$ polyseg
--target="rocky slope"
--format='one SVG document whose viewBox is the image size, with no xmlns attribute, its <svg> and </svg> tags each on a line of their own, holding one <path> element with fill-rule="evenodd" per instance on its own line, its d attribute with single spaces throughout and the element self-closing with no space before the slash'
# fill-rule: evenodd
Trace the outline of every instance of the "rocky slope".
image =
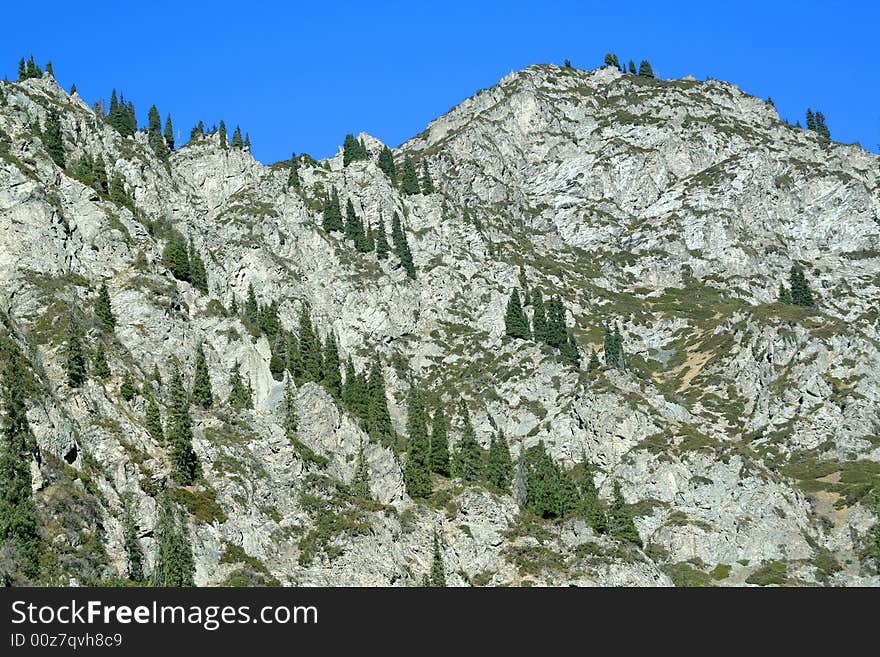
<svg viewBox="0 0 880 657">
<path fill-rule="evenodd" d="M 49 76 L 0 86 L 0 297 L 5 335 L 27 356 L 41 389 L 30 401 L 29 416 L 39 448 L 33 464 L 35 494 L 59 562 L 56 581 L 73 584 L 126 574 L 122 507 L 133 509 L 149 571 L 155 558 L 156 496 L 170 484 L 168 454 L 146 431 L 144 394 L 125 402 L 119 391 L 126 371 L 142 391 L 156 366 L 166 380 L 173 365 L 191 376 L 196 346 L 203 344 L 216 397 L 226 399 L 230 369 L 237 361 L 253 387 L 254 411 L 194 410 L 194 444 L 205 478 L 184 492 L 199 586 L 236 581 L 290 585 L 419 585 L 430 568 L 434 530 L 438 531 L 449 584 L 657 585 L 695 581 L 737 586 L 772 571 L 789 584 L 879 585 L 876 558 L 870 551 L 880 492 L 880 320 L 880 158 L 857 147 L 834 143 L 780 121 L 773 107 L 721 81 L 643 79 L 606 68 L 588 71 L 540 65 L 517 72 L 460 104 L 394 152 L 399 171 L 406 156 L 427 164 L 437 192 L 405 196 L 376 165 L 382 143 L 363 134 L 369 158 L 343 166 L 343 154 L 320 162 L 302 159 L 300 189 L 288 188 L 289 161 L 265 167 L 245 149 L 223 148 L 214 133 L 174 150 L 166 164 L 152 152 L 144 132 L 124 138 Z M 221 307 L 245 298 L 250 285 L 261 302 L 279 301 L 282 326 L 295 332 L 302 304 L 359 369 L 381 354 L 394 429 L 405 436 L 407 382 L 414 377 L 447 405 L 453 444 L 461 431 L 453 410 L 463 397 L 483 447 L 498 428 L 507 436 L 514 459 L 539 442 L 566 468 L 589 457 L 603 499 L 619 481 L 645 549 L 594 532 L 583 520 L 541 521 L 521 512 L 517 497 L 439 477 L 428 502 L 409 499 L 401 471 L 406 455 L 375 441 L 315 382 L 296 388 L 300 440 L 329 461 L 324 468 L 304 460 L 283 433 L 279 408 L 285 386 L 270 373 L 271 344 Z M 627 368 L 570 366 L 548 347 L 505 337 L 504 308 L 523 268 L 530 288 L 561 296 L 582 353 L 602 352 L 603 326 L 618 324 Z M 401 214 L 418 275 L 411 281 L 394 256 L 384 262 L 321 228 L 322 198 L 333 187 L 371 222 Z M 70 390 L 63 371 L 65 317 L 78 313 L 92 342 L 101 336 L 91 311 L 102 280 L 108 287 L 118 322 L 107 352 L 113 377 Z M 113 202 L 53 163 L 33 127 L 52 109 L 60 114 L 66 161 L 102 155 L 110 173 L 121 173 L 137 211 Z M 157 225 L 170 225 L 192 239 L 208 271 L 208 295 L 173 277 L 163 264 L 164 235 Z M 365 442 L 374 503 L 356 506 L 332 490 L 351 482 L 360 443 Z M 814 310 L 776 302 L 795 262 L 803 266 L 818 303 Z M 164 388 L 156 391 L 165 416 Z"/>
</svg>

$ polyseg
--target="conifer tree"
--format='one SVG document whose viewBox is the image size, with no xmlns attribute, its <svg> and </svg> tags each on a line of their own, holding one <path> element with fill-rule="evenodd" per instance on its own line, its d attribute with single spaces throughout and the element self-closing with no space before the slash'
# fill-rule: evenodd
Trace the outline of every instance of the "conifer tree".
<svg viewBox="0 0 880 657">
<path fill-rule="evenodd" d="M 0 398 L 3 413 L 0 423 L 2 430 L 0 437 L 0 548 L 11 548 L 21 566 L 22 571 L 29 579 L 34 579 L 39 575 L 43 543 L 39 530 L 40 522 L 37 508 L 32 495 L 31 458 L 36 442 L 29 425 L 26 412 L 26 398 L 28 387 L 25 382 L 25 370 L 21 355 L 15 351 L 7 349 L 5 366 L 0 375 Z"/>
<path fill-rule="evenodd" d="M 199 467 L 198 458 L 192 447 L 192 421 L 189 411 L 189 402 L 178 370 L 173 368 L 169 384 L 170 405 L 168 421 L 167 441 L 171 448 L 172 477 L 179 485 L 189 485 L 193 483 L 198 475 Z"/>
<path fill-rule="evenodd" d="M 575 337 L 571 332 L 568 332 L 565 342 L 560 347 L 560 351 L 562 355 L 569 364 L 575 367 L 580 367 L 580 356 L 579 351 Z"/>
<path fill-rule="evenodd" d="M 557 296 L 553 296 L 550 300 L 548 305 L 547 322 L 547 343 L 556 348 L 561 348 L 567 339 L 567 332 L 565 320 L 565 311 L 561 299 Z"/>
<path fill-rule="evenodd" d="M 186 242 L 181 234 L 175 230 L 171 230 L 169 234 L 163 252 L 163 263 L 176 279 L 184 281 L 188 281 L 190 277 L 189 265 L 190 265 Z"/>
<path fill-rule="evenodd" d="M 108 178 L 106 170 L 106 165 L 102 155 L 99 155 L 94 162 L 93 175 L 94 186 L 97 191 L 106 194 L 109 192 L 109 187 Z"/>
<path fill-rule="evenodd" d="M 324 346 L 324 351 L 322 372 L 323 378 L 322 382 L 324 386 L 334 399 L 341 400 L 342 394 L 342 383 L 338 349 L 335 335 L 331 332 L 327 337 Z"/>
<path fill-rule="evenodd" d="M 386 145 L 378 156 L 377 165 L 385 174 L 389 178 L 391 185 L 396 187 L 397 183 L 397 175 L 392 152 Z"/>
<path fill-rule="evenodd" d="M 392 218 L 392 240 L 395 254 L 398 258 L 402 266 L 410 279 L 415 279 L 416 274 L 411 252 L 398 215 L 395 211 Z"/>
<path fill-rule="evenodd" d="M 348 199 L 346 206 L 345 238 L 353 241 L 357 247 L 363 235 L 363 225 L 359 218 L 356 214 L 351 199 Z"/>
<path fill-rule="evenodd" d="M 405 157 L 402 179 L 402 191 L 408 195 L 413 195 L 420 194 L 420 187 L 414 164 L 410 156 Z"/>
<path fill-rule="evenodd" d="M 97 346 L 93 362 L 92 371 L 93 377 L 102 382 L 110 378 L 111 372 L 106 357 L 104 346 L 102 342 L 99 342 Z"/>
<path fill-rule="evenodd" d="M 409 391 L 408 402 L 407 433 L 409 438 L 408 455 L 403 474 L 408 494 L 414 498 L 424 498 L 430 495 L 432 490 L 429 463 L 428 437 L 422 400 L 417 388 L 414 383 Z"/>
<path fill-rule="evenodd" d="M 807 130 L 814 131 L 816 130 L 816 126 L 815 117 L 813 112 L 811 108 L 807 108 L 806 113 L 806 126 Z"/>
<path fill-rule="evenodd" d="M 425 195 L 433 194 L 435 190 L 432 179 L 429 172 L 427 160 L 423 160 L 421 188 L 421 193 Z"/>
<path fill-rule="evenodd" d="M 237 124 L 233 134 L 233 135 L 231 144 L 232 148 L 236 148 L 241 149 L 243 146 L 242 136 L 240 128 Z"/>
<path fill-rule="evenodd" d="M 148 112 L 148 118 L 147 135 L 149 144 L 157 156 L 163 159 L 168 156 L 168 148 L 162 133 L 161 117 L 156 106 L 152 105 Z"/>
<path fill-rule="evenodd" d="M 219 139 L 220 145 L 224 150 L 228 149 L 229 145 L 227 132 L 225 123 L 222 119 L 219 123 Z"/>
<path fill-rule="evenodd" d="M 351 486 L 351 492 L 357 498 L 369 501 L 373 499 L 370 486 L 370 475 L 363 442 L 361 442 L 359 446 L 355 471 Z"/>
<path fill-rule="evenodd" d="M 61 125 L 58 113 L 53 110 L 48 113 L 42 135 L 42 140 L 46 150 L 56 165 L 63 169 L 66 166 Z"/>
<path fill-rule="evenodd" d="M 322 224 L 324 229 L 328 232 L 338 231 L 342 232 L 344 227 L 338 194 L 334 186 L 330 197 L 325 198 L 323 208 L 323 215 Z"/>
<path fill-rule="evenodd" d="M 812 293 L 803 271 L 800 265 L 796 264 L 791 267 L 790 274 L 791 300 L 792 304 L 807 307 L 812 307 L 815 305 Z"/>
<path fill-rule="evenodd" d="M 299 345 L 299 341 L 294 333 L 288 332 L 286 336 L 285 349 L 285 358 L 286 366 L 288 371 L 295 381 L 301 381 L 303 376 L 303 364 Z"/>
<path fill-rule="evenodd" d="M 597 355 L 595 351 L 591 349 L 591 353 L 590 358 L 588 362 L 588 371 L 593 371 L 599 368 L 601 365 L 598 359 Z"/>
<path fill-rule="evenodd" d="M 375 250 L 375 238 L 371 223 L 370 223 L 368 219 L 365 228 L 365 236 L 363 242 L 363 247 L 361 250 L 364 252 L 371 252 Z"/>
<path fill-rule="evenodd" d="M 205 296 L 208 292 L 208 279 L 204 263 L 198 251 L 194 246 L 192 238 L 190 238 L 188 253 L 188 264 L 189 280 L 196 289 Z"/>
<path fill-rule="evenodd" d="M 243 145 L 244 149 L 250 151 L 251 149 L 251 141 L 249 135 L 250 134 L 246 132 L 245 134 L 244 143 Z"/>
<path fill-rule="evenodd" d="M 259 312 L 259 306 L 255 294 L 252 283 L 249 283 L 244 308 L 244 315 L 248 322 L 256 326 L 258 325 L 260 313 Z"/>
<path fill-rule="evenodd" d="M 197 347 L 195 358 L 192 393 L 191 394 L 193 402 L 205 409 L 210 408 L 213 404 L 213 397 L 211 381 L 202 344 L 200 343 Z"/>
<path fill-rule="evenodd" d="M 252 389 L 249 380 L 246 384 L 242 378 L 238 361 L 235 361 L 230 373 L 229 382 L 230 392 L 228 398 L 228 402 L 231 407 L 236 410 L 253 409 Z"/>
<path fill-rule="evenodd" d="M 606 365 L 617 368 L 623 369 L 625 365 L 622 344 L 622 337 L 620 333 L 619 326 L 615 325 L 614 332 L 610 331 L 607 326 L 605 327 L 604 352 Z"/>
<path fill-rule="evenodd" d="M 86 381 L 86 364 L 81 341 L 80 328 L 78 323 L 72 314 L 68 318 L 68 324 L 67 337 L 65 347 L 65 370 L 69 387 L 74 388 L 80 387 Z"/>
<path fill-rule="evenodd" d="M 346 362 L 345 373 L 342 390 L 342 399 L 344 405 L 350 412 L 353 406 L 353 398 L 355 393 L 356 381 L 356 375 L 354 365 L 350 355 Z"/>
<path fill-rule="evenodd" d="M 298 343 L 303 370 L 302 380 L 318 382 L 321 380 L 322 358 L 317 337 L 313 329 L 309 315 L 309 309 L 307 305 L 303 304 L 300 315 Z"/>
<path fill-rule="evenodd" d="M 531 305 L 532 301 L 531 297 L 531 293 L 525 271 L 523 266 L 520 264 L 519 271 L 519 284 L 523 292 L 522 299 L 522 305 L 523 307 Z"/>
<path fill-rule="evenodd" d="M 613 53 L 607 52 L 604 57 L 604 66 L 613 66 L 617 67 L 618 66 L 617 62 L 617 58 Z"/>
<path fill-rule="evenodd" d="M 170 587 L 194 587 L 195 567 L 188 527 L 181 514 L 166 491 L 160 500 L 155 532 L 157 544 L 157 555 L 152 580 L 153 586 Z"/>
<path fill-rule="evenodd" d="M 438 404 L 434 412 L 432 422 L 432 427 L 430 439 L 430 465 L 432 472 L 448 477 L 451 471 L 446 420 L 442 405 Z"/>
<path fill-rule="evenodd" d="M 269 366 L 270 372 L 274 380 L 278 381 L 282 381 L 284 377 L 284 373 L 287 368 L 286 351 L 287 339 L 284 331 L 279 331 L 270 346 L 270 359 Z"/>
<path fill-rule="evenodd" d="M 286 438 L 291 442 L 296 440 L 298 429 L 298 416 L 295 404 L 295 397 L 292 385 L 289 378 L 285 384 L 285 393 L 283 403 L 283 413 L 282 424 Z"/>
<path fill-rule="evenodd" d="M 573 478 L 572 473 L 557 464 L 556 466 L 559 474 L 559 504 L 558 517 L 565 518 L 583 515 L 583 503 L 580 492 Z"/>
<path fill-rule="evenodd" d="M 25 58 L 21 58 L 18 65 L 18 82 L 24 81 L 27 77 L 27 71 L 25 62 Z"/>
<path fill-rule="evenodd" d="M 484 456 L 483 451 L 476 439 L 475 432 L 471 423 L 469 412 L 466 403 L 462 400 L 460 404 L 460 415 L 463 426 L 462 436 L 458 444 L 455 459 L 455 476 L 462 478 L 467 482 L 476 482 L 482 479 L 484 472 Z"/>
<path fill-rule="evenodd" d="M 45 71 L 53 77 L 54 77 L 54 69 L 51 61 L 47 61 L 45 67 Z"/>
<path fill-rule="evenodd" d="M 96 315 L 100 320 L 105 331 L 112 332 L 115 327 L 115 318 L 112 309 L 108 290 L 106 283 L 102 282 L 95 304 L 94 310 Z"/>
<path fill-rule="evenodd" d="M 287 184 L 288 188 L 299 189 L 301 185 L 299 175 L 300 162 L 295 153 L 292 153 L 290 169 Z"/>
<path fill-rule="evenodd" d="M 446 587 L 445 570 L 438 535 L 435 529 L 433 536 L 433 545 L 432 566 L 429 581 L 431 587 Z"/>
<path fill-rule="evenodd" d="M 124 400 L 128 402 L 132 401 L 137 394 L 137 389 L 129 372 L 127 371 L 123 374 L 123 379 L 120 388 L 120 394 Z"/>
<path fill-rule="evenodd" d="M 533 333 L 535 341 L 543 343 L 547 343 L 549 339 L 547 321 L 543 299 L 540 289 L 535 289 L 532 295 L 533 315 Z"/>
<path fill-rule="evenodd" d="M 161 413 L 158 405 L 152 395 L 148 395 L 147 400 L 145 419 L 146 430 L 156 443 L 160 445 L 164 444 L 165 438 L 162 423 Z"/>
<path fill-rule="evenodd" d="M 167 114 L 164 129 L 164 138 L 166 146 L 169 151 L 173 151 L 175 144 L 172 122 L 170 114 Z"/>
<path fill-rule="evenodd" d="M 377 229 L 375 233 L 375 248 L 378 260 L 385 260 L 388 256 L 389 248 L 383 219 L 380 213 Z"/>
<path fill-rule="evenodd" d="M 633 75 L 637 75 L 637 71 L 636 66 L 633 60 L 631 59 L 628 64 L 628 72 Z"/>
<path fill-rule="evenodd" d="M 138 583 L 142 583 L 145 579 L 143 570 L 144 560 L 144 555 L 138 539 L 138 529 L 136 521 L 131 512 L 130 501 L 124 502 L 123 523 L 123 541 L 128 563 L 128 574 L 131 581 Z"/>
<path fill-rule="evenodd" d="M 378 355 L 375 355 L 371 365 L 367 385 L 369 400 L 369 406 L 367 428 L 370 437 L 381 442 L 387 442 L 393 435 L 390 413 L 388 408 L 385 383 L 381 365 Z"/>
<path fill-rule="evenodd" d="M 613 495 L 608 515 L 608 528 L 611 535 L 615 538 L 633 543 L 642 548 L 642 542 L 634 523 L 632 511 L 625 501 L 622 495 L 620 485 L 618 481 L 614 481 L 613 490 Z"/>
<path fill-rule="evenodd" d="M 347 166 L 354 161 L 367 159 L 367 154 L 366 149 L 362 141 L 358 141 L 352 134 L 347 134 L 344 140 L 343 151 L 343 165 Z"/>
<path fill-rule="evenodd" d="M 642 62 L 640 63 L 638 75 L 641 77 L 655 78 L 655 75 L 652 68 L 650 64 L 647 60 L 642 60 Z"/>
<path fill-rule="evenodd" d="M 508 301 L 505 317 L 505 327 L 506 335 L 514 338 L 523 339 L 528 339 L 531 337 L 528 320 L 522 308 L 518 289 L 514 288 Z"/>
<path fill-rule="evenodd" d="M 542 441 L 537 446 L 529 450 L 526 456 L 526 505 L 531 512 L 540 517 L 545 518 L 559 517 L 561 506 L 560 472 L 557 465 L 546 451 Z"/>
<path fill-rule="evenodd" d="M 582 473 L 580 487 L 581 499 L 583 500 L 584 518 L 591 527 L 598 533 L 605 533 L 607 529 L 606 515 L 598 495 L 598 491 L 594 483 L 593 466 L 584 454 L 582 461 Z"/>
<path fill-rule="evenodd" d="M 504 492 L 510 492 L 510 486 L 513 475 L 513 466 L 508 444 L 506 439 L 499 429 L 497 437 L 493 436 L 491 440 L 487 463 L 487 478 L 489 483 Z"/>
</svg>

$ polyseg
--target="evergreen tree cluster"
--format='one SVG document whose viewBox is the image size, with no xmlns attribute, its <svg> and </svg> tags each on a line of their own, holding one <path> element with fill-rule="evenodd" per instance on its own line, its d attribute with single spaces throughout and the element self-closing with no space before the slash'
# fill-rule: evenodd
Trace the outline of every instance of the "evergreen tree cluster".
<svg viewBox="0 0 880 657">
<path fill-rule="evenodd" d="M 618 69 L 621 73 L 626 73 L 643 77 L 654 78 L 655 74 L 651 65 L 648 60 L 642 60 L 637 69 L 634 60 L 629 60 L 628 65 L 624 66 L 615 54 L 609 52 L 605 54 L 604 61 L 604 66 L 613 66 Z"/>
<path fill-rule="evenodd" d="M 153 105 L 148 112 L 148 117 L 147 136 L 149 144 L 157 156 L 163 160 L 167 160 L 174 145 L 173 134 L 173 129 L 170 115 L 167 116 L 164 133 L 163 132 L 161 118 L 156 105 Z"/>
<path fill-rule="evenodd" d="M 789 278 L 790 288 L 786 288 L 783 284 L 780 284 L 779 291 L 779 302 L 806 307 L 815 307 L 815 302 L 813 294 L 802 268 L 799 264 L 795 264 L 791 267 Z"/>
<path fill-rule="evenodd" d="M 392 186 L 397 186 L 397 173 L 392 152 L 386 145 L 377 157 L 377 165 L 389 179 Z"/>
<path fill-rule="evenodd" d="M 416 272 L 410 248 L 398 214 L 394 212 L 392 218 L 392 244 L 394 252 L 398 259 L 410 279 L 416 279 Z"/>
<path fill-rule="evenodd" d="M 623 340 L 618 325 L 615 323 L 613 332 L 606 325 L 604 328 L 604 346 L 603 346 L 606 365 L 620 369 L 625 369 L 625 361 L 623 347 Z"/>
<path fill-rule="evenodd" d="M 824 114 L 821 112 L 815 112 L 809 107 L 806 112 L 806 124 L 807 130 L 815 132 L 825 141 L 830 141 L 830 131 L 827 127 Z"/>
<path fill-rule="evenodd" d="M 301 185 L 299 174 L 300 164 L 299 158 L 295 155 L 297 154 L 293 152 L 290 161 L 290 171 L 288 177 L 287 184 L 288 188 L 300 189 Z"/>
<path fill-rule="evenodd" d="M 407 195 L 416 195 L 421 193 L 419 182 L 414 163 L 410 156 L 408 154 L 405 158 L 401 183 L 403 193 Z"/>
<path fill-rule="evenodd" d="M 169 384 L 170 405 L 168 415 L 168 423 L 166 435 L 166 441 L 171 451 L 170 455 L 172 468 L 172 477 L 176 483 L 186 486 L 194 483 L 199 474 L 200 468 L 198 458 L 192 447 L 192 419 L 190 413 L 190 400 L 184 388 L 179 371 L 175 368 L 172 372 Z"/>
<path fill-rule="evenodd" d="M 102 155 L 98 155 L 98 158 L 93 158 L 89 153 L 85 153 L 82 157 L 73 164 L 71 173 L 76 178 L 86 185 L 93 188 L 101 195 L 109 195 L 109 184 L 106 165 Z"/>
<path fill-rule="evenodd" d="M 366 160 L 368 157 L 367 150 L 363 141 L 357 139 L 351 134 L 347 134 L 344 139 L 343 152 L 343 165 L 347 166 L 352 162 L 362 160 Z"/>
<path fill-rule="evenodd" d="M 16 349 L 4 348 L 0 353 L 0 359 L 5 360 L 0 381 L 0 402 L 3 414 L 0 420 L 0 521 L 0 548 L 8 549 L 26 577 L 32 580 L 38 577 L 44 545 L 40 530 L 40 518 L 32 494 L 31 459 L 36 447 L 36 441 L 31 431 L 26 412 L 26 397 L 30 387 L 26 384 L 24 358 Z"/>
<path fill-rule="evenodd" d="M 195 566 L 187 523 L 182 512 L 172 500 L 169 493 L 165 492 L 160 500 L 155 532 L 157 544 L 157 556 L 152 577 L 151 585 L 162 587 L 194 587 Z"/>
<path fill-rule="evenodd" d="M 564 306 L 559 296 L 555 294 L 545 306 L 541 289 L 534 289 L 531 293 L 525 283 L 524 274 L 521 274 L 520 282 L 524 289 L 524 296 L 530 301 L 533 308 L 532 327 L 520 299 L 519 288 L 514 288 L 508 301 L 505 317 L 505 325 L 506 335 L 519 339 L 531 339 L 559 350 L 565 361 L 579 368 L 580 354 L 574 336 L 567 326 Z"/>
<path fill-rule="evenodd" d="M 18 66 L 18 81 L 22 81 L 33 78 L 42 78 L 43 73 L 39 66 L 35 62 L 33 55 L 31 55 L 26 62 L 24 58 L 20 59 Z"/>
<path fill-rule="evenodd" d="M 59 116 L 56 111 L 52 110 L 48 113 L 41 135 L 41 139 L 47 152 L 56 165 L 62 168 L 66 167 L 62 131 Z"/>
<path fill-rule="evenodd" d="M 170 230 L 163 251 L 163 263 L 176 279 L 190 283 L 203 294 L 208 294 L 208 278 L 204 263 L 198 251 L 190 238 L 189 244 L 177 230 Z"/>
<path fill-rule="evenodd" d="M 122 93 L 117 99 L 117 94 L 116 89 L 112 89 L 109 110 L 104 120 L 122 136 L 133 136 L 137 130 L 137 120 L 134 105 L 131 101 L 126 102 Z"/>
</svg>

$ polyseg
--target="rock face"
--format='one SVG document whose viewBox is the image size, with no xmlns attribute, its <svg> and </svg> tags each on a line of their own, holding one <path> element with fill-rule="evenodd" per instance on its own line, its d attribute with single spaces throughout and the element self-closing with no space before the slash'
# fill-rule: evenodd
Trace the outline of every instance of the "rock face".
<svg viewBox="0 0 880 657">
<path fill-rule="evenodd" d="M 877 585 L 877 514 L 880 509 L 880 158 L 855 146 L 834 143 L 780 121 L 773 107 L 722 81 L 664 80 L 543 65 L 526 68 L 468 99 L 394 151 L 399 175 L 408 156 L 431 175 L 436 192 L 407 196 L 377 167 L 382 142 L 362 134 L 369 158 L 344 165 L 342 153 L 323 162 L 299 158 L 299 187 L 288 187 L 290 161 L 267 166 L 209 133 L 162 158 L 154 153 L 144 132 L 123 138 L 75 95 L 64 93 L 51 76 L 0 85 L 0 295 L 5 341 L 25 354 L 39 385 L 27 412 L 38 444 L 34 488 L 58 562 L 55 580 L 74 584 L 127 575 L 123 510 L 133 513 L 149 574 L 155 562 L 157 497 L 171 483 L 168 449 L 145 428 L 146 396 L 153 395 L 167 418 L 169 372 L 178 366 L 190 386 L 197 345 L 203 346 L 217 404 L 210 410 L 193 409 L 194 445 L 204 474 L 196 485 L 177 492 L 192 540 L 197 584 L 420 585 L 431 566 L 436 531 L 449 585 L 671 585 L 692 576 L 723 585 L 763 582 L 761 572 L 782 562 L 786 584 Z M 440 476 L 429 502 L 410 500 L 404 484 L 407 391 L 415 379 L 446 409 L 453 445 L 463 429 L 455 410 L 463 398 L 482 447 L 500 430 L 507 437 L 514 461 L 539 442 L 564 469 L 590 459 L 601 498 L 609 501 L 616 481 L 634 517 L 644 550 L 595 531 L 579 518 L 545 522 L 528 515 L 511 495 Z M 360 423 L 315 382 L 294 387 L 299 442 L 318 457 L 310 459 L 284 435 L 281 410 L 285 386 L 269 367 L 276 346 L 228 308 L 246 301 L 250 287 L 261 305 L 277 300 L 281 325 L 295 334 L 305 304 L 323 337 L 335 334 L 341 358 L 363 371 L 377 355 L 383 367 L 396 443 L 372 442 Z M 523 271 L 530 294 L 559 295 L 582 358 L 575 368 L 550 347 L 505 336 L 505 306 Z M 412 280 L 394 254 L 384 261 L 322 228 L 323 199 L 333 188 L 373 228 L 399 214 L 411 248 L 417 276 Z M 79 318 L 89 359 L 104 340 L 112 377 L 71 390 L 63 370 L 68 317 Z M 208 294 L 172 276 L 161 256 L 171 227 L 187 238 L 206 264 Z M 83 156 L 103 158 L 109 176 L 121 175 L 129 203 L 99 191 L 75 170 Z M 816 301 L 815 309 L 777 302 L 793 265 L 802 266 Z M 52 163 L 37 130 L 51 110 L 60 115 L 67 168 Z M 235 363 L 252 388 L 254 409 L 235 412 L 226 402 Z M 92 311 L 101 282 L 107 283 L 117 323 L 111 338 L 102 333 Z M 348 492 L 362 444 L 374 502 L 353 503 Z M 620 329 L 625 367 L 604 365 L 604 327 Z M 140 392 L 127 402 L 119 390 L 126 372 Z M 588 369 L 589 351 L 596 351 L 602 366 Z"/>
</svg>

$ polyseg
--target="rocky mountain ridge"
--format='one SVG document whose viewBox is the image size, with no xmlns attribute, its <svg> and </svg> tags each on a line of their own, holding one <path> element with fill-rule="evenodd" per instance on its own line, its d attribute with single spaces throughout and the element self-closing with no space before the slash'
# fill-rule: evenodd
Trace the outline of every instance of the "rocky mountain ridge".
<svg viewBox="0 0 880 657">
<path fill-rule="evenodd" d="M 431 567 L 433 535 L 438 535 L 448 583 L 458 585 L 878 584 L 876 553 L 880 443 L 877 298 L 880 287 L 880 168 L 877 156 L 783 123 L 772 107 L 724 82 L 644 78 L 606 67 L 589 72 L 540 64 L 515 73 L 468 99 L 393 152 L 399 172 L 406 157 L 427 168 L 435 193 L 407 195 L 378 166 L 383 143 L 363 134 L 366 160 L 298 158 L 299 187 L 289 185 L 291 162 L 262 166 L 243 148 L 224 147 L 218 134 L 201 134 L 163 159 L 154 152 L 144 131 L 125 138 L 49 76 L 1 85 L 5 103 L 0 109 L 0 295 L 7 340 L 25 355 L 40 389 L 29 400 L 28 416 L 38 448 L 32 467 L 35 493 L 57 561 L 55 580 L 73 584 L 128 575 L 124 509 L 133 514 L 147 573 L 155 567 L 157 500 L 162 490 L 175 490 L 191 540 L 197 584 L 418 585 Z M 485 449 L 500 430 L 515 462 L 540 443 L 564 469 L 590 460 L 602 500 L 611 500 L 616 481 L 632 513 L 643 549 L 596 530 L 583 519 L 541 520 L 523 510 L 522 481 L 513 481 L 512 494 L 439 476 L 428 500 L 411 500 L 405 482 L 408 390 L 414 380 L 447 410 L 453 447 L 464 430 L 455 408 L 465 400 L 477 440 Z M 323 334 L 335 335 L 341 359 L 363 370 L 379 355 L 397 444 L 371 440 L 361 423 L 316 382 L 295 386 L 299 441 L 328 462 L 318 466 L 285 437 L 281 412 L 285 389 L 270 367 L 275 345 L 228 309 L 246 300 L 251 286 L 260 304 L 277 301 L 281 326 L 295 333 L 304 303 Z M 178 366 L 189 388 L 197 346 L 201 344 L 216 399 L 228 399 L 230 370 L 236 362 L 252 388 L 254 410 L 193 409 L 193 446 L 204 471 L 198 484 L 175 487 L 167 448 L 151 437 L 144 422 L 149 389 L 169 417 L 168 376 Z M 575 368 L 539 342 L 506 337 L 505 306 L 523 271 L 528 289 L 559 296 L 582 358 Z M 394 254 L 384 261 L 321 226 L 331 188 L 373 226 L 401 217 L 417 274 L 412 280 Z M 73 389 L 65 381 L 65 325 L 71 312 L 83 323 L 90 359 L 99 341 L 105 341 L 112 377 Z M 188 238 L 206 264 L 208 294 L 173 276 L 162 256 L 172 228 Z M 72 166 L 88 153 L 121 177 L 130 203 L 115 202 L 72 174 Z M 818 301 L 813 309 L 778 302 L 794 264 L 802 266 Z M 588 367 L 591 349 L 603 360 L 604 326 L 621 331 L 626 367 Z M 54 164 L 34 126 L 45 126 L 50 110 L 59 116 L 67 168 Z M 103 338 L 90 313 L 102 281 L 106 283 L 117 320 L 112 336 Z M 352 502 L 345 487 L 353 482 L 361 444 L 368 464 L 372 503 Z M 119 389 L 127 372 L 140 393 L 125 401 Z M 150 382 L 157 367 L 164 384 Z"/>
</svg>

